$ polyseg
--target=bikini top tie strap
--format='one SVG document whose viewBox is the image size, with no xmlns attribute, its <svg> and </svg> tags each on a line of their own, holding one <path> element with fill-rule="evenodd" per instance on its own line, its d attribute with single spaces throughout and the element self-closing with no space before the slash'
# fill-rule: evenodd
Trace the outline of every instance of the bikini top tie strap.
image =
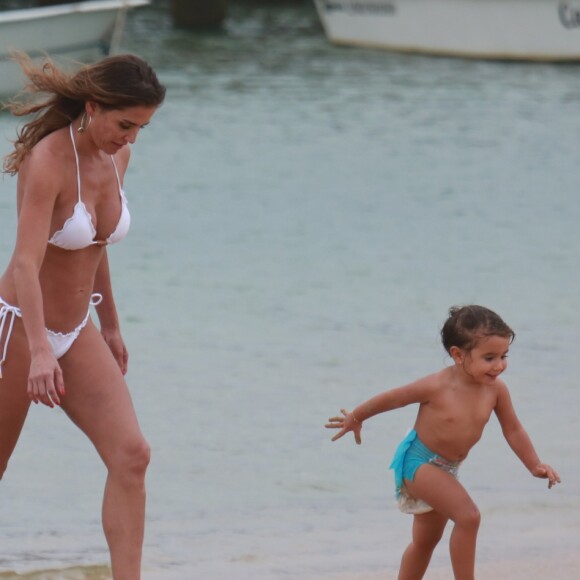
<svg viewBox="0 0 580 580">
<path fill-rule="evenodd" d="M 77 187 L 78 201 L 81 202 L 81 191 L 80 168 L 80 164 L 72 127 L 72 122 L 69 126 L 70 137 L 72 142 L 75 159 L 76 163 L 77 181 Z"/>
</svg>

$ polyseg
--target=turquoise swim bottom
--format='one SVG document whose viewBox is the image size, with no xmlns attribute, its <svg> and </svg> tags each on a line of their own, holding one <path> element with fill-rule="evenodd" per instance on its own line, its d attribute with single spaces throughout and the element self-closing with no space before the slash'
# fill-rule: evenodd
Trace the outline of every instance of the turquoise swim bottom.
<svg viewBox="0 0 580 580">
<path fill-rule="evenodd" d="M 394 470 L 397 502 L 400 510 L 405 513 L 418 514 L 432 511 L 432 507 L 422 500 L 412 497 L 408 492 L 404 484 L 404 480 L 413 481 L 418 468 L 425 464 L 432 464 L 457 478 L 460 462 L 451 462 L 430 450 L 419 439 L 414 428 L 407 435 L 399 445 L 389 468 Z"/>
</svg>

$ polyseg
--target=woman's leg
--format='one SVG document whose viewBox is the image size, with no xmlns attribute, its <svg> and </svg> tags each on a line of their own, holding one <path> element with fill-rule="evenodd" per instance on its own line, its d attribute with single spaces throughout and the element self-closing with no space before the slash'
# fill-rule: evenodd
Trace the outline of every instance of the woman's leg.
<svg viewBox="0 0 580 580">
<path fill-rule="evenodd" d="M 2 372 L 3 378 L 0 379 L 0 480 L 7 467 L 8 462 L 16 445 L 27 415 L 31 402 L 27 393 L 27 385 L 30 363 L 28 345 L 21 320 L 16 320 L 10 338 L 7 354 L 7 359 L 2 366 Z"/>
<path fill-rule="evenodd" d="M 441 538 L 443 534 L 448 518 L 435 511 L 432 511 L 427 513 L 414 516 L 412 535 L 412 541 L 404 552 L 398 577 L 398 580 L 421 580 L 426 571 L 434 550 Z"/>
<path fill-rule="evenodd" d="M 66 395 L 61 397 L 62 407 L 72 420 L 92 441 L 108 469 L 102 512 L 104 530 L 111 554 L 113 577 L 117 580 L 139 580 L 140 572 L 145 512 L 145 475 L 151 451 L 140 430 L 128 389 L 123 376 L 108 347 L 93 323 L 89 322 L 69 351 L 60 361 L 64 376 Z"/>
<path fill-rule="evenodd" d="M 476 540 L 480 522 L 480 514 L 477 507 L 463 486 L 451 475 L 432 465 L 426 464 L 417 469 L 414 481 L 405 481 L 406 485 L 411 494 L 424 500 L 442 516 L 454 521 L 454 528 L 450 540 L 450 551 L 455 580 L 474 580 Z"/>
</svg>

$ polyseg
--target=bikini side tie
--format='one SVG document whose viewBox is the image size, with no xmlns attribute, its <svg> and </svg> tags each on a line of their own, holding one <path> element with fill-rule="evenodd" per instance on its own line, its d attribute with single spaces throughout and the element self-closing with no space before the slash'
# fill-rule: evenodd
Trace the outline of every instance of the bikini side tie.
<svg viewBox="0 0 580 580">
<path fill-rule="evenodd" d="M 0 379 L 2 379 L 2 365 L 6 359 L 8 346 L 13 328 L 15 318 L 23 316 L 19 307 L 9 305 L 0 298 L 0 344 L 1 344 L 8 317 L 9 317 L 8 326 L 4 340 L 2 359 L 0 359 Z M 90 298 L 90 306 L 96 306 L 102 302 L 103 298 L 101 294 L 97 293 L 93 293 Z M 89 311 L 81 325 L 70 334 L 74 334 L 75 339 L 86 324 L 89 317 Z M 47 329 L 47 333 L 64 337 L 64 333 L 56 333 Z"/>
<path fill-rule="evenodd" d="M 8 327 L 5 338 L 2 358 L 0 361 L 0 380 L 2 377 L 2 364 L 5 362 L 7 353 L 8 345 L 13 327 L 14 323 L 15 317 L 21 317 L 21 312 L 20 308 L 6 304 L 0 301 L 0 344 L 1 342 L 6 324 L 6 320 L 10 316 Z"/>
</svg>

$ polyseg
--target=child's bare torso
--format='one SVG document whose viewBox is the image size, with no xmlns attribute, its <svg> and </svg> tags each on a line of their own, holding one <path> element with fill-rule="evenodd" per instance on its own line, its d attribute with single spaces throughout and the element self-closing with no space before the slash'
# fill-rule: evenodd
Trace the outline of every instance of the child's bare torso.
<svg viewBox="0 0 580 580">
<path fill-rule="evenodd" d="M 467 383 L 458 379 L 452 367 L 428 377 L 431 382 L 429 399 L 421 404 L 415 425 L 418 436 L 429 449 L 451 461 L 461 461 L 466 457 L 470 449 L 478 442 L 497 402 L 498 390 L 503 383 L 499 378 L 494 384 Z"/>
</svg>

